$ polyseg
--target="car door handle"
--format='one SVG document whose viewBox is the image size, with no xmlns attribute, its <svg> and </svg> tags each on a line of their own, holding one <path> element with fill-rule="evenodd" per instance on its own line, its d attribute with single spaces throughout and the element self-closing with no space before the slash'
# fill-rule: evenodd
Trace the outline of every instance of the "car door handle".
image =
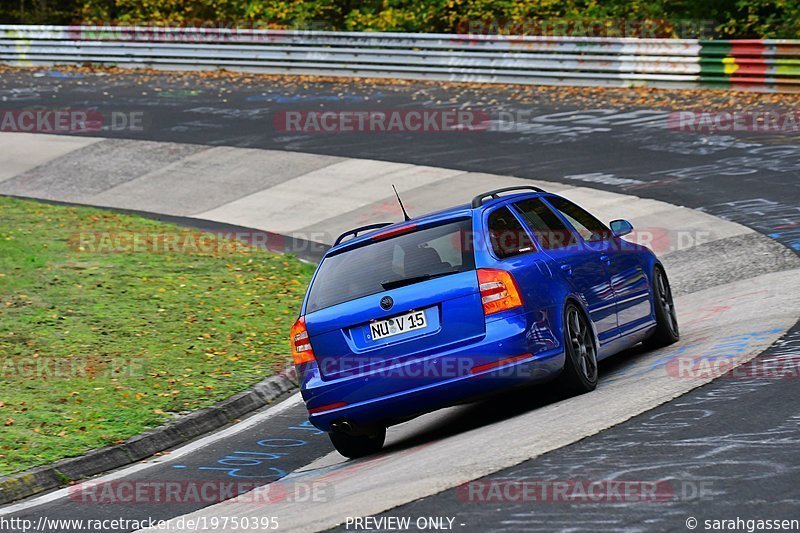
<svg viewBox="0 0 800 533">
<path fill-rule="evenodd" d="M 599 260 L 607 265 L 611 265 L 612 262 L 610 256 L 606 255 L 602 255 Z"/>
<path fill-rule="evenodd" d="M 572 266 L 569 264 L 561 264 L 560 268 L 564 273 L 568 275 L 572 275 Z"/>
</svg>

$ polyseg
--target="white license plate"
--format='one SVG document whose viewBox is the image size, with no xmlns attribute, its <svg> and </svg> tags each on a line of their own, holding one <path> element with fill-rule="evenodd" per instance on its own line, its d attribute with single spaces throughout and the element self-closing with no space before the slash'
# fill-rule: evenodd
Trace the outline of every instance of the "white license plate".
<svg viewBox="0 0 800 533">
<path fill-rule="evenodd" d="M 371 340 L 376 341 L 388 337 L 420 329 L 425 328 L 427 324 L 425 313 L 424 311 L 417 311 L 387 319 L 374 322 L 369 324 L 370 334 Z"/>
</svg>

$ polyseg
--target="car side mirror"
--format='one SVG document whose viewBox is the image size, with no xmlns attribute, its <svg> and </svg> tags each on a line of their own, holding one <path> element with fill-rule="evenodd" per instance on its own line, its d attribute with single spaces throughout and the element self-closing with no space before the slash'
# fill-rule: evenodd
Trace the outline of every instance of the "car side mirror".
<svg viewBox="0 0 800 533">
<path fill-rule="evenodd" d="M 619 237 L 630 234 L 633 230 L 633 226 L 629 221 L 622 219 L 619 219 L 611 221 L 610 226 L 611 230 L 614 237 Z"/>
</svg>

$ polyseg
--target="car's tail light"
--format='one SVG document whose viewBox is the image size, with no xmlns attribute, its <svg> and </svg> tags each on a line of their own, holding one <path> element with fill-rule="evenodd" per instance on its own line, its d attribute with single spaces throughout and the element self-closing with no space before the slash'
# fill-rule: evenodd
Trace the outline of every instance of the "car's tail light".
<svg viewBox="0 0 800 533">
<path fill-rule="evenodd" d="M 495 313 L 522 306 L 523 304 L 517 285 L 512 275 L 507 271 L 496 269 L 477 269 L 481 298 L 485 315 L 490 315 Z"/>
<path fill-rule="evenodd" d="M 300 317 L 293 326 L 290 334 L 292 354 L 294 364 L 298 365 L 309 362 L 314 360 L 314 354 L 310 342 L 309 336 L 307 331 L 304 317 Z"/>
</svg>

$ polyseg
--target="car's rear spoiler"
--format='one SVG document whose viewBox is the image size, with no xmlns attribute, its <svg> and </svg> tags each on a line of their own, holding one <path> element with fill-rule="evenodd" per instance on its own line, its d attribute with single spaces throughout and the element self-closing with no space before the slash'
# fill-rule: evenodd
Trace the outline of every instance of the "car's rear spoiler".
<svg viewBox="0 0 800 533">
<path fill-rule="evenodd" d="M 480 208 L 483 204 L 483 200 L 488 197 L 495 199 L 499 198 L 500 193 L 524 190 L 531 190 L 537 192 L 547 192 L 539 187 L 531 186 L 513 186 L 511 187 L 500 188 L 479 195 L 474 197 L 472 201 L 472 208 Z"/>
<path fill-rule="evenodd" d="M 364 226 L 353 229 L 346 232 L 340 235 L 336 240 L 334 246 L 340 244 L 343 240 L 349 236 L 356 237 L 360 233 L 367 231 L 379 229 L 393 224 L 395 224 L 391 222 L 385 223 L 377 223 Z"/>
</svg>

